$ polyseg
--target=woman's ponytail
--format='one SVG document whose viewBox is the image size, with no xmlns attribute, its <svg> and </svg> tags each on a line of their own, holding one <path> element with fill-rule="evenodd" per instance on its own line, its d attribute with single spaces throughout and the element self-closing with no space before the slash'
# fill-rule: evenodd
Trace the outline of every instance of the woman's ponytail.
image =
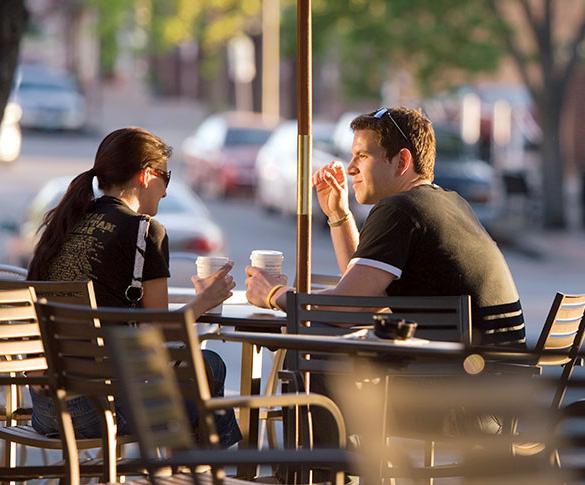
<svg viewBox="0 0 585 485">
<path fill-rule="evenodd" d="M 42 280 L 47 278 L 48 269 L 51 262 L 63 245 L 67 236 L 71 230 L 93 207 L 95 200 L 93 192 L 93 178 L 96 174 L 94 167 L 74 178 L 60 202 L 56 207 L 47 212 L 39 229 L 41 236 L 35 248 L 34 256 L 29 266 L 28 280 Z"/>
</svg>

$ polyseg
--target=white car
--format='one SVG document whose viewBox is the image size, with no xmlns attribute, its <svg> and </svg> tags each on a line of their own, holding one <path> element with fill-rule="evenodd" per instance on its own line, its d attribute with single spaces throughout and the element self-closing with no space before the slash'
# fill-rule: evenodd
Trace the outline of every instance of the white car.
<svg viewBox="0 0 585 485">
<path fill-rule="evenodd" d="M 79 91 L 72 77 L 64 72 L 50 69 L 41 65 L 26 65 L 19 69 L 19 81 L 16 98 L 22 108 L 22 114 L 21 127 L 48 130 L 78 130 L 84 128 L 87 122 L 87 110 L 85 98 Z"/>
<path fill-rule="evenodd" d="M 22 113 L 20 106 L 15 101 L 9 101 L 6 106 L 2 120 L 0 122 L 0 162 L 11 162 L 17 159 L 20 154 L 22 142 L 21 130 L 19 123 Z"/>
<path fill-rule="evenodd" d="M 257 179 L 256 198 L 258 204 L 266 210 L 291 215 L 297 214 L 297 121 L 287 121 L 279 126 L 260 150 L 256 162 Z M 312 155 L 312 166 L 313 172 L 323 167 L 336 158 L 333 154 L 317 148 L 320 128 L 320 124 L 314 123 L 313 127 L 314 139 L 314 145 Z M 371 206 L 361 206 L 355 202 L 355 198 L 350 193 L 350 202 L 352 211 L 359 224 L 364 221 Z M 321 212 L 315 197 L 313 201 L 313 218 L 324 220 L 324 216 Z"/>
<path fill-rule="evenodd" d="M 169 251 L 174 252 L 197 254 L 217 254 L 222 253 L 224 246 L 224 239 L 222 231 L 219 226 L 212 221 L 206 206 L 186 185 L 177 180 L 172 180 L 167 191 L 167 196 L 160 201 L 159 208 L 156 218 L 165 226 L 169 239 Z M 33 199 L 28 209 L 25 219 L 20 226 L 18 232 L 7 244 L 8 261 L 12 264 L 27 266 L 38 238 L 37 231 L 46 212 L 57 204 L 64 194 L 71 180 L 71 177 L 59 177 L 50 180 L 44 185 Z M 94 184 L 94 192 L 98 193 L 97 184 Z"/>
<path fill-rule="evenodd" d="M 258 204 L 269 211 L 275 211 L 285 214 L 296 214 L 297 178 L 297 121 L 287 121 L 279 126 L 259 151 L 256 161 L 256 173 L 257 177 L 256 198 Z M 313 148 L 312 159 L 313 172 L 324 166 L 335 158 L 332 154 Z"/>
</svg>

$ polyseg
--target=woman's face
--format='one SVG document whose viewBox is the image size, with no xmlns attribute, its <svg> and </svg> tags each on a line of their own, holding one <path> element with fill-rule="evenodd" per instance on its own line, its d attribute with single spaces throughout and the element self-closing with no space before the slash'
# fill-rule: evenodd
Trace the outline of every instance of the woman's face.
<svg viewBox="0 0 585 485">
<path fill-rule="evenodd" d="M 165 169 L 160 168 L 146 167 L 144 169 L 144 188 L 142 192 L 140 212 L 152 216 L 156 215 L 158 211 L 158 205 L 161 199 L 166 196 L 166 190 L 168 183 L 170 180 L 170 172 L 167 171 L 165 165 Z"/>
</svg>

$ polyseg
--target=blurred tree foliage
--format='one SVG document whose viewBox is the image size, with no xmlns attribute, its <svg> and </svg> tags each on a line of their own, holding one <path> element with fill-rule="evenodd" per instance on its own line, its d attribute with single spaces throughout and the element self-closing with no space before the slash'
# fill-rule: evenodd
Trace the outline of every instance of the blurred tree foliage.
<svg viewBox="0 0 585 485">
<path fill-rule="evenodd" d="M 313 42 L 315 59 L 319 60 L 333 54 L 340 60 L 342 84 L 350 98 L 379 97 L 381 83 L 396 64 L 414 73 L 421 89 L 426 93 L 449 86 L 455 77 L 460 80 L 478 72 L 495 69 L 502 52 L 500 44 L 494 41 L 494 33 L 502 27 L 487 8 L 484 0 L 468 0 L 463 9 L 460 0 L 313 0 Z M 257 33 L 260 27 L 261 0 L 145 0 L 151 7 L 149 48 L 154 52 L 161 52 L 185 41 L 196 40 L 209 60 L 232 37 L 242 32 Z M 117 53 L 116 33 L 126 19 L 125 14 L 134 8 L 137 0 L 89 0 L 97 7 L 100 14 L 99 32 L 102 48 L 102 64 L 106 72 L 111 72 Z M 294 57 L 296 46 L 296 0 L 282 0 L 282 52 L 285 57 Z"/>
<path fill-rule="evenodd" d="M 428 93 L 451 86 L 455 78 L 460 82 L 478 72 L 495 70 L 503 50 L 493 36 L 502 27 L 482 0 L 466 1 L 463 9 L 461 0 L 313 0 L 313 34 L 314 56 L 317 61 L 333 54 L 339 58 L 342 80 L 346 94 L 351 98 L 379 98 L 381 84 L 393 70 L 404 69 L 409 71 L 415 76 L 422 93 Z M 283 51 L 285 55 L 294 56 L 296 32 L 296 1 L 285 0 L 286 5 L 283 16 Z"/>
<path fill-rule="evenodd" d="M 128 15 L 132 10 L 134 4 L 134 0 L 88 0 L 89 6 L 95 8 L 99 17 L 99 21 L 97 25 L 97 34 L 100 46 L 100 72 L 103 77 L 111 77 L 115 72 L 115 65 L 118 55 L 119 49 L 118 38 L 119 32 L 124 23 L 128 21 Z"/>
</svg>

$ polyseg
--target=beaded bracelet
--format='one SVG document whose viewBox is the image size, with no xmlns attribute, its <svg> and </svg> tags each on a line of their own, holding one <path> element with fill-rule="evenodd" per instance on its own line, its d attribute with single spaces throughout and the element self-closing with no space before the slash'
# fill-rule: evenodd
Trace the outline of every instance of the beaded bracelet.
<svg viewBox="0 0 585 485">
<path fill-rule="evenodd" d="M 346 213 L 342 218 L 336 221 L 332 221 L 328 219 L 327 222 L 330 227 L 336 227 L 340 226 L 346 222 L 349 218 L 350 213 Z"/>
<path fill-rule="evenodd" d="M 271 288 L 266 298 L 265 304 L 266 308 L 273 309 L 278 309 L 280 308 L 273 307 L 271 303 L 272 298 L 278 290 L 284 287 L 284 285 L 280 284 L 278 284 Z"/>
</svg>

